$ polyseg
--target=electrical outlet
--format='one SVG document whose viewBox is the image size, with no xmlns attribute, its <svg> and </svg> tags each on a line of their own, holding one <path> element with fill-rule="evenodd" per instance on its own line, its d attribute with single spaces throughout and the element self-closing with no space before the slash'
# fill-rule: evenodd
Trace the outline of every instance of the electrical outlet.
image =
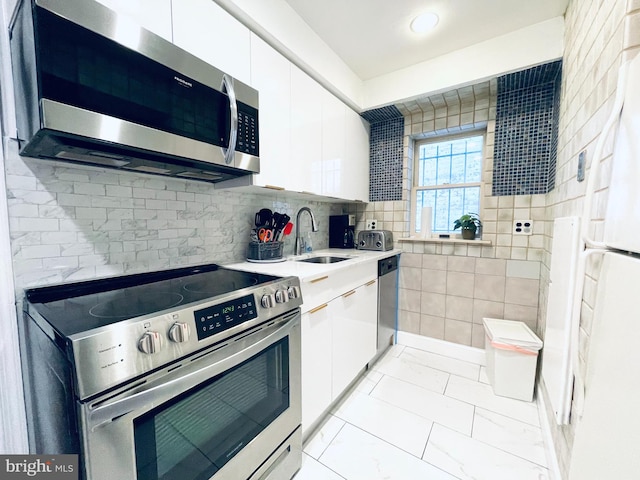
<svg viewBox="0 0 640 480">
<path fill-rule="evenodd" d="M 533 225 L 531 220 L 514 220 L 513 235 L 532 235 Z"/>
<path fill-rule="evenodd" d="M 369 230 L 375 230 L 377 227 L 377 220 L 375 219 L 367 219 L 366 222 L 366 229 Z"/>
</svg>

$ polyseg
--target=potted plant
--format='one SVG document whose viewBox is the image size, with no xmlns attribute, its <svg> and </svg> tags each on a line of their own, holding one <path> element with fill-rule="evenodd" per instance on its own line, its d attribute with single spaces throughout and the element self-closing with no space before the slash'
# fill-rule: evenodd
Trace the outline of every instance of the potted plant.
<svg viewBox="0 0 640 480">
<path fill-rule="evenodd" d="M 475 238 L 477 229 L 481 227 L 482 224 L 477 214 L 473 213 L 469 213 L 463 215 L 454 222 L 454 230 L 461 228 L 462 238 L 468 240 L 472 240 Z"/>
</svg>

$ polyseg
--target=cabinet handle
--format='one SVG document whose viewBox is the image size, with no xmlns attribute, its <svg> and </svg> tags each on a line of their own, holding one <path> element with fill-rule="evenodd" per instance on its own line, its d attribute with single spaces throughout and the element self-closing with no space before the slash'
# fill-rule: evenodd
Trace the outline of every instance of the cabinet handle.
<svg viewBox="0 0 640 480">
<path fill-rule="evenodd" d="M 329 305 L 327 304 L 323 304 L 310 310 L 309 313 L 312 314 L 317 312 L 327 307 Z"/>
<path fill-rule="evenodd" d="M 375 284 L 376 280 L 375 278 L 374 280 L 372 280 L 366 283 L 365 286 L 370 286 L 374 284 Z"/>
<path fill-rule="evenodd" d="M 329 276 L 325 276 L 321 277 L 311 280 L 310 283 L 316 283 L 325 280 L 329 278 Z"/>
<path fill-rule="evenodd" d="M 341 296 L 344 298 L 348 297 L 356 293 L 356 291 L 354 290 L 351 291 L 346 293 Z"/>
</svg>

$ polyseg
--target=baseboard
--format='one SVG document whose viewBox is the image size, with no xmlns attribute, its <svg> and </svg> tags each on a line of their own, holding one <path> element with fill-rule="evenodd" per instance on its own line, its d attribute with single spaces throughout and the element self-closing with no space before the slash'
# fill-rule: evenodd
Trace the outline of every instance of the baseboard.
<svg viewBox="0 0 640 480">
<path fill-rule="evenodd" d="M 478 348 L 454 343 L 442 340 L 401 331 L 397 331 L 397 343 L 403 345 L 450 357 L 469 362 L 479 364 L 485 366 L 486 362 L 485 350 Z"/>
<path fill-rule="evenodd" d="M 547 406 L 544 398 L 542 381 L 538 380 L 536 386 L 536 396 L 535 400 L 537 405 L 540 425 L 546 448 L 546 454 L 548 462 L 548 468 L 551 480 L 563 480 L 554 446 L 554 442 L 549 421 L 549 417 L 547 414 Z"/>
</svg>

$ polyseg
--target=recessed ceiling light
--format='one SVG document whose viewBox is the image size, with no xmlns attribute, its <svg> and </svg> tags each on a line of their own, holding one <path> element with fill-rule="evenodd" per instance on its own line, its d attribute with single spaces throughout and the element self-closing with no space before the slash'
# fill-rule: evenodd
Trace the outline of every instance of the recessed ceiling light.
<svg viewBox="0 0 640 480">
<path fill-rule="evenodd" d="M 439 20 L 438 15 L 432 12 L 427 12 L 418 16 L 412 21 L 410 26 L 412 31 L 416 33 L 425 33 L 429 31 L 434 28 L 437 24 Z"/>
</svg>

